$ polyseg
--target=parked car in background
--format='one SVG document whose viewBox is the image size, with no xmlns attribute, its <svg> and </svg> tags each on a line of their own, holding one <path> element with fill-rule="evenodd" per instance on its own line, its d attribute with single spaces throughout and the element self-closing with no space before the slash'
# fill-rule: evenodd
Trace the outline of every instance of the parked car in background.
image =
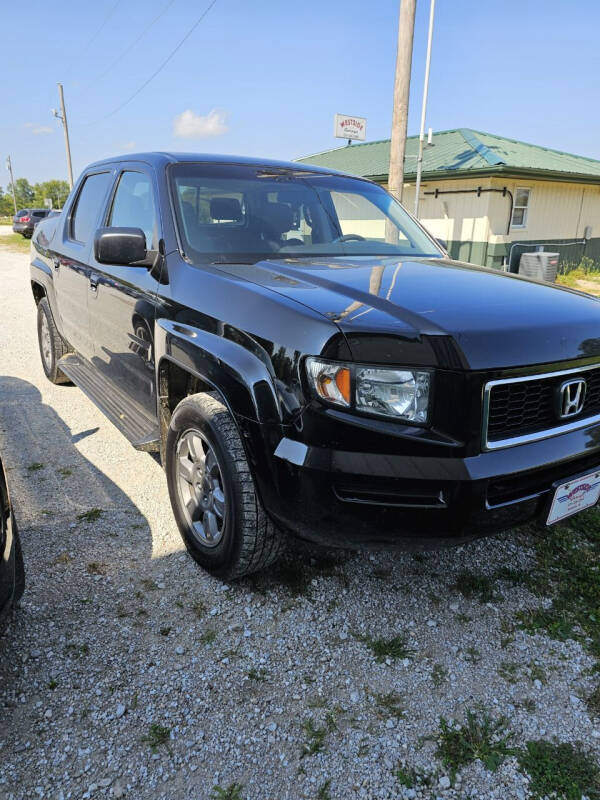
<svg viewBox="0 0 600 800">
<path fill-rule="evenodd" d="M 31 238 L 37 224 L 43 219 L 49 216 L 49 209 L 32 208 L 19 210 L 13 218 L 13 232 L 22 234 L 26 238 Z"/>
<path fill-rule="evenodd" d="M 11 504 L 6 477 L 1 458 L 0 461 L 0 631 L 6 626 L 8 614 L 23 594 L 25 581 L 23 558 L 17 526 Z"/>
<path fill-rule="evenodd" d="M 370 181 L 303 164 L 189 154 L 154 153 L 124 156 L 93 164 L 84 171 L 59 218 L 42 221 L 33 236 L 30 280 L 36 305 L 42 365 L 50 382 L 75 382 L 138 449 L 160 451 L 174 514 L 189 552 L 203 567 L 229 580 L 271 564 L 281 549 L 282 529 L 327 545 L 426 547 L 456 544 L 536 518 L 550 525 L 597 502 L 600 491 L 600 304 L 598 299 L 565 289 L 450 259 L 431 236 L 382 187 Z"/>
</svg>

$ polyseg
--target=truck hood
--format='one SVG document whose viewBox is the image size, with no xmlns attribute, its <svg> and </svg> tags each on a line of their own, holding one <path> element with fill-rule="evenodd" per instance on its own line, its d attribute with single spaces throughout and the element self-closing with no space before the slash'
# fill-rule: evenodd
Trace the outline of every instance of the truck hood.
<svg viewBox="0 0 600 800">
<path fill-rule="evenodd" d="M 498 271 L 446 259 L 413 259 L 359 257 L 347 258 L 265 260 L 252 265 L 219 265 L 225 272 L 269 288 L 307 306 L 331 319 L 345 334 L 355 360 L 398 363 L 398 353 L 391 340 L 401 341 L 407 353 L 428 349 L 439 365 L 476 369 L 503 368 L 547 363 L 600 355 L 600 301 L 588 295 Z M 438 346 L 430 348 L 436 338 Z M 415 363 L 413 356 L 406 363 Z"/>
</svg>

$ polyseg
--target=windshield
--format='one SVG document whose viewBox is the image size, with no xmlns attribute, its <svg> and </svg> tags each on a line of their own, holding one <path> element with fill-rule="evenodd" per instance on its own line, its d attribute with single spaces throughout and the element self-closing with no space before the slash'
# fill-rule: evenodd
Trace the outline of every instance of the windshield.
<svg viewBox="0 0 600 800">
<path fill-rule="evenodd" d="M 192 262 L 251 263 L 276 256 L 287 258 L 310 258 L 322 256 L 442 256 L 441 252 L 423 230 L 386 191 L 378 185 L 354 178 L 283 168 L 213 164 L 181 163 L 173 165 L 171 175 L 178 228 L 185 253 Z"/>
</svg>

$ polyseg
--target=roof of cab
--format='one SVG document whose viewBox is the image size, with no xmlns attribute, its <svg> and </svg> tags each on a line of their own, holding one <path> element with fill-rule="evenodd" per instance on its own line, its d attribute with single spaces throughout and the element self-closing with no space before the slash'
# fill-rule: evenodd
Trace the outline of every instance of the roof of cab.
<svg viewBox="0 0 600 800">
<path fill-rule="evenodd" d="M 143 162 L 155 167 L 163 167 L 169 164 L 185 162 L 205 163 L 267 167 L 292 170 L 296 172 L 304 171 L 343 175 L 344 173 L 334 169 L 309 164 L 241 156 L 198 153 L 177 153 L 156 151 L 154 152 L 130 153 L 115 156 L 95 162 L 89 165 L 86 170 L 94 167 L 122 162 Z"/>
</svg>

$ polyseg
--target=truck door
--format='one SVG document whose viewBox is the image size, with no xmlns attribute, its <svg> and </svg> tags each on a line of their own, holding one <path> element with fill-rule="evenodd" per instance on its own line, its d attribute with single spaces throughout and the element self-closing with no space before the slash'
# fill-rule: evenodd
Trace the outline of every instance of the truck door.
<svg viewBox="0 0 600 800">
<path fill-rule="evenodd" d="M 154 326 L 156 295 L 158 280 L 148 266 L 123 266 L 97 263 L 92 252 L 90 258 L 92 265 L 91 280 L 94 287 L 89 302 L 92 335 L 95 351 L 93 362 L 110 381 L 153 418 L 157 415 L 154 363 Z M 116 183 L 105 220 L 106 227 L 133 227 L 142 229 L 146 236 L 149 261 L 157 255 L 160 235 L 155 190 L 152 171 L 136 164 L 123 165 Z"/>
<path fill-rule="evenodd" d="M 90 291 L 90 269 L 89 258 L 93 248 L 93 240 L 114 175 L 113 169 L 105 167 L 103 171 L 91 172 L 85 176 L 66 216 L 60 235 L 54 237 L 51 254 L 56 307 L 53 312 L 58 314 L 58 325 L 63 336 L 78 353 L 89 360 L 94 354 L 88 307 L 88 299 Z"/>
</svg>

